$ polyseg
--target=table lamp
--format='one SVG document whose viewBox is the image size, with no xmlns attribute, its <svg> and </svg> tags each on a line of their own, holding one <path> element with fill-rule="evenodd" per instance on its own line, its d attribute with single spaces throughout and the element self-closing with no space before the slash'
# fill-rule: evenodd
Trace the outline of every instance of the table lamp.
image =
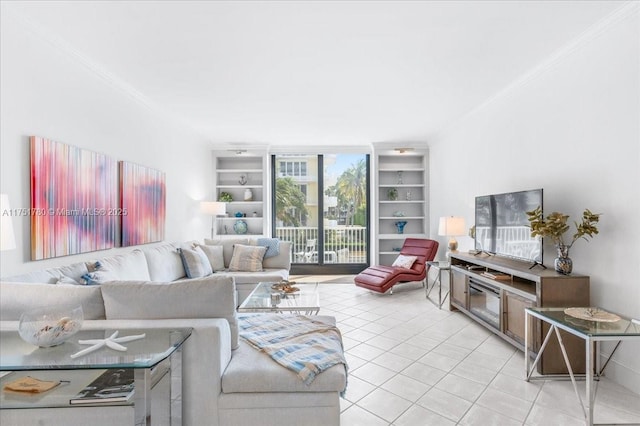
<svg viewBox="0 0 640 426">
<path fill-rule="evenodd" d="M 441 217 L 439 221 L 439 226 L 438 235 L 441 236 L 450 237 L 448 245 L 447 258 L 451 252 L 457 251 L 458 243 L 455 238 L 457 236 L 462 236 L 466 234 L 465 229 L 465 222 L 463 217 L 447 216 L 449 217 Z"/>
<path fill-rule="evenodd" d="M 212 215 L 212 219 L 211 238 L 213 239 L 216 233 L 216 222 L 217 216 L 226 215 L 226 203 L 222 202 L 213 201 L 211 202 L 201 202 L 200 207 L 202 212 L 208 215 Z"/>
</svg>

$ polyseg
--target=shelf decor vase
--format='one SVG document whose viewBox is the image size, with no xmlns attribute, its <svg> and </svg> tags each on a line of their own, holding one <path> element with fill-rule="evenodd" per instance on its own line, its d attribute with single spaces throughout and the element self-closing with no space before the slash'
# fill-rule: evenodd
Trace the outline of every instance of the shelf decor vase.
<svg viewBox="0 0 640 426">
<path fill-rule="evenodd" d="M 573 263 L 572 260 L 569 256 L 569 246 L 563 244 L 559 244 L 556 246 L 558 257 L 555 259 L 554 264 L 555 270 L 559 273 L 565 275 L 571 275 Z"/>
<path fill-rule="evenodd" d="M 247 188 L 244 192 L 244 201 L 252 201 L 253 197 L 253 195 L 251 189 Z"/>
<path fill-rule="evenodd" d="M 399 234 L 403 234 L 404 232 L 404 228 L 407 223 L 407 221 L 399 221 L 394 223 L 397 229 L 397 233 Z"/>
<path fill-rule="evenodd" d="M 398 192 L 396 188 L 390 188 L 387 192 L 388 199 L 391 201 L 394 201 L 398 199 Z"/>
</svg>

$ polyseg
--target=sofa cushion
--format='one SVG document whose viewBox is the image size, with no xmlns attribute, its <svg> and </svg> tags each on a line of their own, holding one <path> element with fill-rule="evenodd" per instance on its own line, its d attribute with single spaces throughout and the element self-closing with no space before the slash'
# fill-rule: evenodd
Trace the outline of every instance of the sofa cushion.
<svg viewBox="0 0 640 426">
<path fill-rule="evenodd" d="M 291 265 L 291 242 L 287 241 L 280 241 L 279 246 L 279 254 L 275 256 L 268 258 L 263 259 L 263 269 L 283 269 L 289 272 Z"/>
<path fill-rule="evenodd" d="M 251 246 L 239 244 L 235 244 L 233 254 L 229 267 L 230 272 L 242 271 L 249 272 L 259 272 L 263 270 L 262 262 L 267 248 L 262 246 Z"/>
<path fill-rule="evenodd" d="M 267 259 L 276 256 L 280 253 L 280 240 L 277 238 L 258 238 L 256 243 L 260 246 L 263 246 L 267 248 L 264 258 Z"/>
<path fill-rule="evenodd" d="M 19 320 L 22 313 L 28 310 L 59 305 L 82 306 L 84 319 L 104 319 L 106 315 L 100 286 L 83 286 L 68 284 L 60 284 L 56 285 L 40 283 L 27 283 L 1 282 L 0 287 L 0 320 Z"/>
<path fill-rule="evenodd" d="M 208 277 L 165 283 L 134 281 L 114 281 L 101 285 L 106 317 L 108 319 L 137 319 L 200 318 L 223 318 L 228 320 L 231 330 L 232 348 L 236 348 L 238 344 L 238 324 L 237 324 L 235 283 L 231 277 L 213 275 Z"/>
<path fill-rule="evenodd" d="M 225 269 L 223 253 L 223 245 L 204 245 L 198 244 L 197 246 L 201 248 L 207 257 L 212 268 L 214 272 L 222 271 Z"/>
<path fill-rule="evenodd" d="M 249 245 L 251 241 L 247 238 L 220 239 L 214 240 L 205 238 L 204 241 L 205 245 L 215 245 L 223 247 L 223 253 L 224 263 L 225 267 L 229 267 L 233 254 L 235 244 Z"/>
<path fill-rule="evenodd" d="M 170 282 L 187 276 L 179 254 L 176 249 L 181 245 L 166 243 L 158 245 L 144 248 L 143 251 L 146 256 L 149 276 L 151 281 L 158 282 Z"/>
<path fill-rule="evenodd" d="M 109 271 L 113 277 L 118 280 L 138 280 L 145 281 L 150 279 L 149 271 L 147 265 L 147 260 L 144 253 L 140 249 L 136 249 L 131 252 L 101 259 L 97 262 L 96 269 L 99 270 Z"/>
<path fill-rule="evenodd" d="M 35 271 L 24 274 L 3 278 L 4 281 L 26 283 L 42 283 L 55 284 L 62 280 L 64 284 L 69 281 L 64 278 L 70 278 L 79 284 L 82 282 L 82 276 L 89 272 L 87 266 L 84 262 L 64 266 Z"/>
<path fill-rule="evenodd" d="M 109 281 L 113 281 L 118 279 L 112 271 L 101 267 L 98 270 L 88 273 L 82 276 L 83 282 L 82 284 L 89 285 L 96 285 L 104 283 Z"/>
<path fill-rule="evenodd" d="M 210 275 L 214 272 L 213 271 L 210 261 L 204 252 L 200 247 L 197 246 L 193 248 L 182 247 L 177 249 L 180 256 L 188 278 L 198 278 Z"/>
<path fill-rule="evenodd" d="M 336 365 L 317 375 L 315 379 L 310 385 L 306 385 L 294 372 L 280 365 L 274 361 L 266 354 L 254 348 L 241 338 L 239 348 L 233 352 L 231 360 L 222 377 L 222 389 L 225 394 L 240 392 L 244 393 L 263 392 L 321 392 L 325 391 L 342 392 L 346 385 L 346 370 L 343 364 Z M 335 319 L 331 317 L 319 317 L 313 318 L 335 325 Z"/>
</svg>

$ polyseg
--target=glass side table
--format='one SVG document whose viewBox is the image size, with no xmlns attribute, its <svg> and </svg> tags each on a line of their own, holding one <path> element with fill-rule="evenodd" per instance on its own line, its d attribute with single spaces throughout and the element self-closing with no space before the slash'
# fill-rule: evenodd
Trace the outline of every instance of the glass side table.
<svg viewBox="0 0 640 426">
<path fill-rule="evenodd" d="M 437 269 L 437 276 L 429 286 L 427 275 L 427 284 L 425 290 L 426 294 L 426 298 L 437 306 L 438 306 L 440 310 L 444 302 L 449 295 L 450 290 L 451 286 L 450 284 L 451 278 L 451 263 L 448 261 L 428 261 L 427 264 L 429 268 L 433 268 Z M 442 272 L 445 271 L 448 273 L 449 280 L 449 284 L 443 297 L 442 292 Z M 438 301 L 437 303 L 433 300 L 429 298 L 430 293 L 437 284 L 438 286 Z"/>
<path fill-rule="evenodd" d="M 70 405 L 70 398 L 75 395 L 106 369 L 133 369 L 135 393 L 131 401 L 114 405 L 134 406 L 133 423 L 151 425 L 153 412 L 159 412 L 169 416 L 172 422 L 181 422 L 181 414 L 172 419 L 171 406 L 181 388 L 181 369 L 182 364 L 180 347 L 191 334 L 192 328 L 182 328 L 170 329 L 159 328 L 157 329 L 128 329 L 120 331 L 119 337 L 145 334 L 144 339 L 123 343 L 127 350 L 122 352 L 105 347 L 74 359 L 70 356 L 89 346 L 77 344 L 79 340 L 96 339 L 103 339 L 112 335 L 116 330 L 81 330 L 66 342 L 58 346 L 47 348 L 40 348 L 30 344 L 21 339 L 16 330 L 0 330 L 0 372 L 11 372 L 0 379 L 1 388 L 6 383 L 28 375 L 39 379 L 61 381 L 65 383 L 35 397 L 31 395 L 18 395 L 0 392 L 0 416 L 9 418 L 11 412 L 20 411 L 20 418 L 29 417 L 29 409 L 48 409 L 50 410 L 36 410 L 55 417 L 57 409 L 77 410 L 80 405 Z M 151 395 L 153 387 L 169 373 L 169 387 L 168 396 L 159 410 L 151 410 Z M 81 407 L 98 407 L 113 406 L 114 404 L 95 403 L 83 405 Z M 172 370 L 180 373 L 171 378 Z M 70 415 L 59 412 L 64 417 Z"/>
<path fill-rule="evenodd" d="M 590 426 L 593 425 L 595 397 L 594 376 L 599 377 L 622 342 L 628 340 L 640 341 L 640 322 L 618 315 L 619 319 L 614 321 L 600 321 L 581 319 L 565 313 L 565 308 L 561 307 L 537 308 L 525 308 L 525 381 L 539 379 L 544 380 L 555 379 L 565 379 L 567 375 L 541 375 L 533 376 L 533 372 L 552 335 L 555 333 L 576 395 L 580 403 L 586 424 Z M 585 346 L 586 372 L 585 376 L 586 384 L 586 403 L 589 409 L 586 409 L 577 387 L 576 380 L 559 330 L 563 330 L 584 340 Z M 534 317 L 551 325 L 532 365 L 529 353 L 533 345 L 533 332 L 529 330 L 530 316 Z M 599 346 L 602 341 L 616 341 L 617 344 L 602 368 L 600 367 Z M 585 308 L 592 310 L 604 310 L 597 308 Z"/>
</svg>

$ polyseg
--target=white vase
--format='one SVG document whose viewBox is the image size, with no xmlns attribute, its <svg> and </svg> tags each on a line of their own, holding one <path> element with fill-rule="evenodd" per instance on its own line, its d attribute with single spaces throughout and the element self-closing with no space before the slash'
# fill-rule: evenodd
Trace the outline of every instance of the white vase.
<svg viewBox="0 0 640 426">
<path fill-rule="evenodd" d="M 244 201 L 251 201 L 253 197 L 253 195 L 251 189 L 246 188 L 244 192 Z"/>
</svg>

